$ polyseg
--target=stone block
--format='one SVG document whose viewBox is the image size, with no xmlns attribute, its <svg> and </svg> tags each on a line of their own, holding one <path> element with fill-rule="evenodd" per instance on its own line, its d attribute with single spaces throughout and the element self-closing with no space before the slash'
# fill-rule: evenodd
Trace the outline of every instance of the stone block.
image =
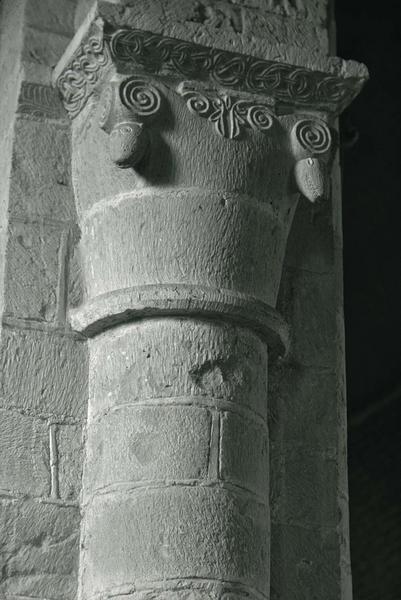
<svg viewBox="0 0 401 600">
<path fill-rule="evenodd" d="M 88 494 L 99 488 L 116 483 L 134 483 L 145 485 L 153 482 L 170 481 L 195 480 L 207 478 L 210 447 L 211 415 L 209 410 L 183 406 L 147 407 L 124 406 L 102 418 L 100 422 L 95 422 L 88 427 L 84 485 L 84 490 Z"/>
<path fill-rule="evenodd" d="M 335 277 L 333 273 L 316 273 L 290 268 L 284 268 L 277 308 L 291 325 L 292 338 L 291 343 L 291 356 L 294 361 L 306 366 L 333 368 L 337 360 L 337 354 L 342 345 L 338 339 L 337 315 L 338 307 L 337 297 L 338 291 Z"/>
<path fill-rule="evenodd" d="M 285 266 L 300 269 L 322 274 L 334 272 L 334 235 L 332 222 L 333 216 L 331 203 L 327 202 L 320 206 L 313 206 L 304 199 L 299 203 L 288 239 L 285 260 Z"/>
<path fill-rule="evenodd" d="M 272 521 L 303 527 L 337 527 L 340 522 L 340 512 L 336 492 L 338 488 L 339 468 L 336 455 L 325 453 L 296 449 L 292 451 L 284 450 L 282 455 L 275 455 L 271 461 L 272 480 L 270 494 Z"/>
<path fill-rule="evenodd" d="M 24 33 L 24 43 L 21 57 L 23 61 L 41 65 L 52 68 L 55 67 L 66 49 L 71 39 L 71 35 L 68 33 L 53 32 L 53 31 L 37 29 L 36 27 L 26 26 Z"/>
<path fill-rule="evenodd" d="M 29 0 L 26 4 L 25 14 L 26 24 L 32 27 L 49 31 L 56 33 L 72 36 L 74 32 L 74 15 L 76 4 L 75 0 Z"/>
<path fill-rule="evenodd" d="M 63 275 L 65 248 L 66 241 L 60 229 L 49 226 L 14 221 L 10 223 L 7 249 L 5 279 L 5 311 L 4 316 L 27 319 L 40 322 L 51 323 L 57 322 L 59 318 L 58 312 L 60 304 L 63 300 L 60 293 L 60 279 Z"/>
<path fill-rule="evenodd" d="M 202 44 L 276 60 L 285 60 L 290 63 L 313 67 L 313 61 L 328 52 L 328 43 L 326 31 L 327 13 L 327 2 L 299 0 L 274 0 L 243 2 L 231 0 L 188 0 L 184 3 L 176 0 L 153 2 L 151 10 L 146 0 L 140 0 L 135 3 L 135 10 L 130 9 L 130 5 L 123 12 L 114 0 L 99 1 L 101 15 L 115 27 L 135 27 Z M 90 5 L 89 0 L 81 0 L 77 12 L 76 27 L 81 22 Z"/>
<path fill-rule="evenodd" d="M 247 496 L 238 496 L 222 488 L 212 487 L 172 486 L 166 488 L 144 490 L 126 495 L 122 494 L 110 494 L 97 496 L 86 511 L 83 541 L 83 558 L 86 568 L 83 572 L 83 595 L 89 597 L 95 593 L 110 590 L 124 582 L 131 584 L 182 578 L 205 578 L 242 581 L 267 595 L 269 583 L 269 564 L 268 545 L 269 533 L 267 508 L 254 502 Z"/>
<path fill-rule="evenodd" d="M 234 413 L 224 412 L 221 421 L 220 464 L 220 475 L 223 480 L 231 482 L 253 491 L 263 497 L 266 502 L 268 497 L 269 450 L 267 425 L 252 422 Z"/>
<path fill-rule="evenodd" d="M 17 216 L 33 218 L 40 217 L 61 220 L 75 220 L 75 210 L 73 194 L 71 186 L 70 155 L 70 142 L 69 125 L 57 122 L 48 122 L 19 118 L 15 124 L 12 168 L 11 175 L 9 209 L 11 216 Z"/>
<path fill-rule="evenodd" d="M 271 538 L 272 542 L 271 551 L 272 562 L 271 567 L 271 600 L 279 600 L 283 598 L 288 598 L 292 600 L 308 600 L 322 598 L 326 600 L 337 600 L 342 596 L 341 586 L 340 561 L 338 532 L 333 528 L 314 529 L 278 524 L 272 524 Z"/>
<path fill-rule="evenodd" d="M 57 431 L 58 474 L 59 484 L 59 493 L 62 500 L 74 501 L 78 499 L 81 490 L 82 468 L 83 450 L 82 429 L 82 425 L 59 425 Z"/>
<path fill-rule="evenodd" d="M 38 496 L 49 494 L 50 484 L 49 443 L 48 427 L 44 421 L 6 410 L 0 409 L 1 434 L 0 439 L 0 488 L 3 492 L 29 494 Z"/>
<path fill-rule="evenodd" d="M 89 342 L 91 346 L 91 403 L 89 409 L 89 420 L 113 406 L 152 399 L 167 399 L 178 398 L 185 402 L 194 402 L 193 396 L 197 397 L 196 402 L 210 403 L 215 406 L 230 402 L 242 409 L 251 410 L 263 416 L 267 414 L 267 349 L 263 341 L 251 331 L 227 324 L 176 318 L 155 319 L 157 318 L 118 327 L 108 331 Z"/>
<path fill-rule="evenodd" d="M 61 506 L 32 500 L 14 501 L 2 499 L 0 509 L 0 561 L 2 577 L 0 581 L 0 597 L 5 598 L 49 598 L 56 600 L 75 600 L 77 579 L 79 526 L 80 517 L 78 508 Z"/>
<path fill-rule="evenodd" d="M 84 420 L 87 408 L 87 363 L 85 343 L 70 337 L 43 331 L 2 328 L 1 335 L 0 360 L 0 406 L 4 408 L 13 408 L 24 413 L 45 418 Z"/>
<path fill-rule="evenodd" d="M 272 453 L 278 452 L 284 447 L 288 449 L 297 448 L 315 450 L 333 450 L 338 446 L 339 430 L 342 425 L 339 415 L 340 382 L 337 373 L 332 369 L 308 367 L 295 363 L 287 363 L 280 366 L 276 364 L 271 366 L 269 373 L 269 428 Z"/>
</svg>

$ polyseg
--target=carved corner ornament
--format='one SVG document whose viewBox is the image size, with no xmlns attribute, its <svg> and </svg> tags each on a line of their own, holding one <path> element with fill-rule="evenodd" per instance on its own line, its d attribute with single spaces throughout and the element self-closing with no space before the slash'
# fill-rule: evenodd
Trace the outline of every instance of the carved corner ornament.
<svg viewBox="0 0 401 600">
<path fill-rule="evenodd" d="M 316 118 L 305 118 L 296 122 L 291 132 L 291 141 L 292 149 L 295 160 L 294 175 L 296 184 L 300 193 L 313 203 L 327 197 L 328 193 L 327 187 L 329 179 L 327 175 L 328 165 L 332 151 L 332 137 L 330 129 L 326 123 Z"/>
</svg>

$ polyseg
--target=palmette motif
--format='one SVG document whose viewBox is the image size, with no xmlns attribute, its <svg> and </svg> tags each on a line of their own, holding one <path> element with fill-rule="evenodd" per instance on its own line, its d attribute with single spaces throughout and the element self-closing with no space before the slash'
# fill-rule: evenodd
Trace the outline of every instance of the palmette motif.
<svg viewBox="0 0 401 600">
<path fill-rule="evenodd" d="M 273 124 L 273 118 L 269 106 L 262 103 L 257 103 L 247 100 L 240 99 L 234 96 L 223 93 L 217 93 L 211 96 L 194 89 L 184 83 L 178 87 L 178 93 L 185 99 L 187 106 L 191 113 L 207 119 L 214 124 L 216 132 L 220 135 L 229 139 L 236 139 L 241 135 L 243 128 L 249 128 L 257 131 L 264 132 L 270 129 Z"/>
</svg>

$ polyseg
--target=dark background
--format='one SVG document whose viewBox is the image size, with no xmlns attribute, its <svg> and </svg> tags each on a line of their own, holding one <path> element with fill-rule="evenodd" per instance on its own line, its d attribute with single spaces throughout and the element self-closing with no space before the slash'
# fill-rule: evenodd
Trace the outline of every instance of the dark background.
<svg viewBox="0 0 401 600">
<path fill-rule="evenodd" d="M 365 89 L 341 118 L 343 193 L 344 264 L 348 407 L 349 413 L 349 474 L 351 541 L 354 593 L 354 600 L 401 600 L 401 594 L 401 339 L 401 71 L 401 3 L 393 0 L 381 3 L 364 0 L 336 0 L 337 52 L 339 56 L 364 62 L 370 70 L 370 80 Z"/>
</svg>

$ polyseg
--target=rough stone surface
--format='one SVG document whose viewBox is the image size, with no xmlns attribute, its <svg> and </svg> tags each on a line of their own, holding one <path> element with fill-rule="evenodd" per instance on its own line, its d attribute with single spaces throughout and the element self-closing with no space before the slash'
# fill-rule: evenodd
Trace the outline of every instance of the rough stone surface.
<svg viewBox="0 0 401 600">
<path fill-rule="evenodd" d="M 153 481 L 202 480 L 208 476 L 209 458 L 211 439 L 212 417 L 210 410 L 183 406 L 170 406 L 161 410 L 159 406 L 136 407 L 132 405 L 124 406 L 102 418 L 100 422 L 91 424 L 87 435 L 88 445 L 83 493 L 88 494 L 114 484 L 130 484 L 145 485 Z"/>
<path fill-rule="evenodd" d="M 38 419 L 2 409 L 0 409 L 1 428 L 2 432 L 0 442 L 1 461 L 0 468 L 0 489 L 2 493 L 6 492 L 12 494 L 16 492 L 35 496 L 48 495 L 50 488 L 49 439 L 46 423 Z"/>
<path fill-rule="evenodd" d="M 229 412 L 222 414 L 221 427 L 220 456 L 220 476 L 225 481 L 236 483 L 258 494 L 261 498 L 266 499 L 269 493 L 268 484 L 269 444 L 267 428 L 263 423 L 244 423 L 244 418 L 238 415 Z"/>
<path fill-rule="evenodd" d="M 1 440 L 0 595 L 11 600 L 77 600 L 92 600 L 98 592 L 121 600 L 192 599 L 351 600 L 347 556 L 344 398 L 341 377 L 341 303 L 339 291 L 339 261 L 338 204 L 314 208 L 301 204 L 289 241 L 278 306 L 291 324 L 293 344 L 289 357 L 273 368 L 267 403 L 267 346 L 261 335 L 216 313 L 211 321 L 198 316 L 142 318 L 130 325 L 108 319 L 104 332 L 89 341 L 89 362 L 84 343 L 67 325 L 67 300 L 75 307 L 134 286 L 195 284 L 202 288 L 253 296 L 273 307 L 277 299 L 287 236 L 298 199 L 290 133 L 299 115 L 279 116 L 268 133 L 242 125 L 239 139 L 221 136 L 213 120 L 194 114 L 168 79 L 156 82 L 163 109 L 147 127 L 149 152 L 138 166 L 123 171 L 110 160 L 109 134 L 98 126 L 107 99 L 94 96 L 70 128 L 49 84 L 51 72 L 72 34 L 73 1 L 2 0 L 2 45 L 11 50 L 0 57 L 0 72 L 8 82 L 0 100 L 0 130 L 5 140 L 5 156 L 0 163 L 1 235 L 0 264 L 6 274 L 1 302 L 6 308 L 0 346 L 0 410 L 5 434 Z M 329 6 L 325 0 L 171 1 L 108 1 L 96 3 L 103 17 L 116 26 L 134 26 L 200 43 L 313 68 L 327 68 Z M 75 17 L 78 24 L 89 8 L 89 1 L 81 0 Z M 81 491 L 83 444 L 87 458 Z M 83 522 L 76 505 L 82 497 Z M 75 228 L 78 213 L 81 241 Z M 88 421 L 83 431 L 89 397 Z"/>
<path fill-rule="evenodd" d="M 80 489 L 82 454 L 79 429 L 86 412 L 86 388 L 85 349 L 68 330 L 65 321 L 65 292 L 68 276 L 69 231 L 75 212 L 70 184 L 69 153 L 69 133 L 61 103 L 51 88 L 51 68 L 58 60 L 70 38 L 74 4 L 70 2 L 38 2 L 34 0 L 4 0 L 0 6 L 0 135 L 2 142 L 0 161 L 0 310 L 3 321 L 0 337 L 0 597 L 9 600 L 76 600 L 80 518 L 77 500 Z"/>
<path fill-rule="evenodd" d="M 135 27 L 207 45 L 215 45 L 220 48 L 253 54 L 257 56 L 284 60 L 290 63 L 308 66 L 319 60 L 320 56 L 327 55 L 329 43 L 325 25 L 328 15 L 327 1 L 298 1 L 276 0 L 269 2 L 258 0 L 244 4 L 227 0 L 209 1 L 187 0 L 184 4 L 178 0 L 158 0 L 151 3 L 145 0 L 139 2 L 107 0 L 98 2 L 103 17 L 113 25 Z M 81 0 L 78 5 L 76 23 L 80 25 L 85 14 L 94 3 L 90 0 Z"/>
<path fill-rule="evenodd" d="M 113 406 L 136 403 L 148 400 L 181 398 L 186 402 L 194 403 L 199 396 L 212 405 L 226 401 L 234 407 L 246 409 L 263 417 L 267 414 L 266 388 L 267 384 L 267 351 L 265 345 L 255 334 L 244 329 L 224 324 L 213 326 L 206 322 L 183 319 L 154 319 L 112 330 L 90 342 L 92 346 L 90 372 L 90 402 L 88 416 L 89 422 Z"/>
<path fill-rule="evenodd" d="M 82 427 L 79 423 L 75 425 L 60 425 L 57 432 L 58 478 L 59 495 L 62 500 L 78 502 L 81 490 L 82 469 L 83 437 Z"/>
<path fill-rule="evenodd" d="M 79 512 L 77 508 L 60 506 L 55 504 L 31 500 L 9 500 L 3 499 L 0 506 L 0 521 L 2 534 L 0 540 L 0 556 L 2 577 L 0 583 L 0 593 L 5 598 L 51 598 L 55 600 L 67 600 L 75 598 L 79 534 Z"/>
<path fill-rule="evenodd" d="M 15 139 L 11 177 L 10 204 L 10 212 L 12 216 L 35 218 L 45 218 L 66 221 L 74 218 L 74 205 L 72 195 L 69 157 L 70 153 L 69 129 L 66 124 L 21 118 L 16 121 L 14 132 Z"/>
<path fill-rule="evenodd" d="M 13 329 L 4 327 L 1 334 L 0 371 L 0 405 L 4 408 L 14 409 L 24 414 L 36 415 L 46 419 L 82 421 L 86 414 L 86 350 L 84 344 L 70 337 L 39 330 Z"/>
<path fill-rule="evenodd" d="M 164 579 L 195 578 L 234 580 L 242 579 L 261 592 L 266 594 L 268 590 L 267 546 L 269 533 L 267 525 L 266 512 L 267 508 L 253 503 L 248 497 L 242 498 L 220 488 L 206 487 L 177 487 L 145 491 L 133 494 L 112 494 L 97 497 L 87 512 L 83 541 L 85 556 L 83 576 L 83 597 L 88 597 L 96 591 L 112 590 L 123 583 L 162 581 Z"/>
<path fill-rule="evenodd" d="M 15 221 L 10 224 L 6 259 L 7 263 L 5 278 L 5 291 L 6 299 L 4 316 L 21 318 L 39 322 L 54 323 L 59 319 L 59 311 L 64 300 L 60 288 L 60 279 L 63 275 L 61 271 L 65 268 L 66 240 L 59 228 Z"/>
</svg>

